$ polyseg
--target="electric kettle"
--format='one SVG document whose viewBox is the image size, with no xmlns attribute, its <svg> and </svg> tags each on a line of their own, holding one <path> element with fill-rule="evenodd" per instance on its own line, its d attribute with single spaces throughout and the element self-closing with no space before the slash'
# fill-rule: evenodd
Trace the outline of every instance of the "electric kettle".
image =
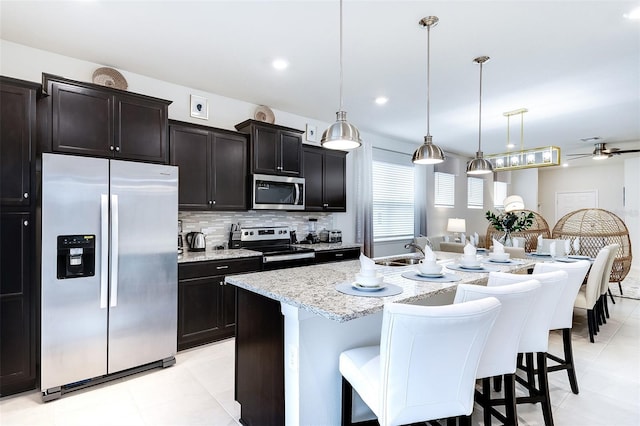
<svg viewBox="0 0 640 426">
<path fill-rule="evenodd" d="M 186 234 L 186 238 L 187 244 L 189 248 L 189 251 L 205 251 L 205 235 L 200 232 L 190 232 Z"/>
</svg>

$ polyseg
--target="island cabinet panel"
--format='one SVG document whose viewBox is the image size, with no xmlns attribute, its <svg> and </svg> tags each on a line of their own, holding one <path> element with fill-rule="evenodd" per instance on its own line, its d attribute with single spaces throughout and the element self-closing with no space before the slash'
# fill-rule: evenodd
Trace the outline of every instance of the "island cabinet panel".
<svg viewBox="0 0 640 426">
<path fill-rule="evenodd" d="M 246 135 L 214 128 L 171 121 L 170 126 L 170 163 L 179 167 L 179 209 L 184 210 L 247 210 L 246 172 L 247 144 Z"/>
<path fill-rule="evenodd" d="M 311 146 L 305 145 L 303 151 L 304 157 L 304 174 L 306 187 L 305 196 L 305 210 L 310 211 L 346 212 L 346 152 L 332 150 Z"/>
<path fill-rule="evenodd" d="M 247 120 L 235 126 L 238 131 L 248 134 L 250 139 L 249 148 L 249 169 L 252 174 L 267 174 L 298 177 L 303 175 L 302 136 L 303 131 L 252 120 Z"/>
<path fill-rule="evenodd" d="M 316 251 L 315 256 L 315 264 L 332 262 L 351 260 L 355 260 L 359 258 L 361 250 L 358 246 L 354 248 L 348 248 L 332 250 L 328 250 Z"/>
<path fill-rule="evenodd" d="M 233 274 L 259 271 L 261 266 L 261 260 L 258 256 L 254 258 L 233 259 L 222 261 L 215 261 L 180 263 L 178 269 L 178 350 L 184 349 L 234 336 L 235 332 L 235 314 L 236 304 L 234 287 L 225 283 L 225 276 Z"/>
<path fill-rule="evenodd" d="M 93 84 L 70 80 L 43 73 L 44 88 L 50 96 L 48 103 L 50 107 L 51 138 L 50 147 L 43 147 L 45 151 L 51 150 L 55 152 L 149 162 L 168 163 L 168 105 L 172 102 Z"/>
<path fill-rule="evenodd" d="M 235 385 L 235 399 L 241 406 L 240 422 L 247 426 L 280 426 L 285 424 L 284 375 L 284 321 L 279 302 L 237 287 L 237 319 Z"/>
</svg>

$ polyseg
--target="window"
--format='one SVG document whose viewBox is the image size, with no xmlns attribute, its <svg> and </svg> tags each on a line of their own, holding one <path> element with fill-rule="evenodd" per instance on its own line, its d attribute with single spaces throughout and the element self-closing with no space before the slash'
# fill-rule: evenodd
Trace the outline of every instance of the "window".
<svg viewBox="0 0 640 426">
<path fill-rule="evenodd" d="M 481 178 L 467 177 L 467 207 L 471 209 L 481 209 L 484 207 L 483 196 L 483 188 L 484 180 Z"/>
<path fill-rule="evenodd" d="M 493 203 L 495 208 L 500 209 L 504 208 L 503 204 L 504 200 L 507 196 L 507 182 L 494 181 L 494 201 Z"/>
<path fill-rule="evenodd" d="M 434 205 L 437 207 L 446 207 L 453 208 L 455 205 L 455 176 L 454 174 L 439 172 L 434 172 L 434 181 L 435 185 L 434 192 Z"/>
<path fill-rule="evenodd" d="M 414 234 L 414 167 L 400 164 L 374 160 L 372 166 L 373 186 L 373 229 L 374 241 L 379 241 L 412 238 Z"/>
</svg>

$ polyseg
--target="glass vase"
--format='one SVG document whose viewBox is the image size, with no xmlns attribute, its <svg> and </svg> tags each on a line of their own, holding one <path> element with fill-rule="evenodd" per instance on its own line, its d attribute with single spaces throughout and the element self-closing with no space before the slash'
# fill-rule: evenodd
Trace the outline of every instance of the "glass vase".
<svg viewBox="0 0 640 426">
<path fill-rule="evenodd" d="M 511 247 L 513 246 L 513 242 L 512 238 L 511 233 L 510 231 L 506 231 L 502 237 L 500 237 L 498 241 L 506 247 Z"/>
</svg>

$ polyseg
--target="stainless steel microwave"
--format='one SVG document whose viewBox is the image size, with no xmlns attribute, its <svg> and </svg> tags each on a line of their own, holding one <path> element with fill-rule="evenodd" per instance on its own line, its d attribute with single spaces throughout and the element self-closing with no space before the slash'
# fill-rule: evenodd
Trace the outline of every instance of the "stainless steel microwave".
<svg viewBox="0 0 640 426">
<path fill-rule="evenodd" d="M 252 181 L 252 209 L 259 209 L 286 210 L 305 210 L 305 178 L 289 177 L 272 175 L 254 174 Z"/>
</svg>

